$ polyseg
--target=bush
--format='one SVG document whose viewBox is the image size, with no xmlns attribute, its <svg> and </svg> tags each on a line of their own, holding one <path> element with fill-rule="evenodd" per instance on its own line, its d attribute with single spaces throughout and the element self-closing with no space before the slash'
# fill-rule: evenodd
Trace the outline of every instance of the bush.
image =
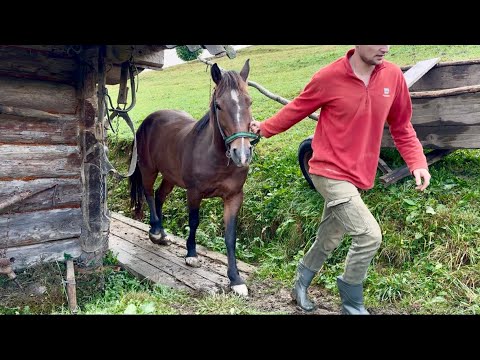
<svg viewBox="0 0 480 360">
<path fill-rule="evenodd" d="M 177 56 L 182 60 L 185 61 L 189 61 L 194 60 L 201 54 L 203 49 L 199 49 L 192 52 L 188 49 L 186 45 L 181 45 L 183 46 L 177 46 L 176 49 Z"/>
</svg>

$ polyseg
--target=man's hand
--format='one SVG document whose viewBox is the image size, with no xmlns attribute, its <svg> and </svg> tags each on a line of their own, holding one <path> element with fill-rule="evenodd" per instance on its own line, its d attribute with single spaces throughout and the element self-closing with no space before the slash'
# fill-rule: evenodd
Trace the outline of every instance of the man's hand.
<svg viewBox="0 0 480 360">
<path fill-rule="evenodd" d="M 413 172 L 413 176 L 415 177 L 416 185 L 416 189 L 422 191 L 428 187 L 430 182 L 431 176 L 428 170 L 423 168 L 418 168 L 420 169 L 415 169 Z M 423 185 L 422 182 L 422 177 L 423 179 Z"/>
<path fill-rule="evenodd" d="M 250 131 L 257 135 L 261 135 L 260 132 L 260 122 L 255 120 L 252 120 L 250 124 Z"/>
</svg>

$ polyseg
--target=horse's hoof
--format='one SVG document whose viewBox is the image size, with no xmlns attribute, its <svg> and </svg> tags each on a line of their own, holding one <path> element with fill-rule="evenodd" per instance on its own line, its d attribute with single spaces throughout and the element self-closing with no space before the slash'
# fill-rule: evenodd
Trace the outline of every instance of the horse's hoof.
<svg viewBox="0 0 480 360">
<path fill-rule="evenodd" d="M 240 284 L 242 285 L 237 285 L 231 286 L 232 291 L 236 294 L 241 296 L 246 297 L 248 296 L 248 289 L 246 285 L 244 284 Z"/>
<path fill-rule="evenodd" d="M 185 261 L 187 265 L 192 267 L 197 268 L 201 267 L 201 265 L 198 257 L 187 257 L 186 256 Z"/>
<path fill-rule="evenodd" d="M 155 244 L 167 246 L 170 245 L 170 242 L 166 236 L 162 236 L 162 234 L 159 234 L 157 235 L 150 232 L 149 233 L 149 239 Z"/>
</svg>

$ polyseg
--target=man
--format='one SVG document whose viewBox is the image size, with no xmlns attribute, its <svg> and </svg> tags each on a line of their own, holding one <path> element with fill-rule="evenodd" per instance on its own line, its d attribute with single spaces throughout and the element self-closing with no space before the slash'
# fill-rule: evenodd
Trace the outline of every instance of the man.
<svg viewBox="0 0 480 360">
<path fill-rule="evenodd" d="M 307 290 L 313 278 L 333 250 L 338 247 L 344 234 L 351 234 L 352 242 L 347 256 L 343 275 L 336 278 L 342 303 L 342 312 L 346 314 L 369 314 L 363 304 L 363 284 L 369 264 L 380 246 L 382 235 L 379 225 L 360 197 L 358 189 L 369 189 L 373 187 L 377 168 L 384 125 L 387 121 L 396 146 L 416 181 L 416 189 L 422 191 L 429 185 L 430 177 L 425 155 L 411 123 L 412 107 L 408 88 L 400 67 L 383 59 L 389 50 L 389 45 L 356 45 L 354 49 L 349 50 L 346 55 L 318 71 L 298 97 L 284 107 L 274 116 L 262 122 L 252 121 L 250 130 L 267 138 L 285 131 L 316 110 L 321 109 L 320 115 L 312 141 L 313 155 L 309 162 L 310 175 L 317 191 L 321 193 L 325 201 L 322 219 L 318 229 L 316 240 L 298 266 L 292 297 L 303 310 L 312 311 L 317 306 L 307 297 Z"/>
</svg>

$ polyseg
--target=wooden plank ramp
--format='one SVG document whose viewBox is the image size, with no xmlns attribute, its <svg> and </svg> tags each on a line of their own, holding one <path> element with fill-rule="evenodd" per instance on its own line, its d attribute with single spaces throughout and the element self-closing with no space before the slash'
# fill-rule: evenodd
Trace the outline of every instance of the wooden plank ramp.
<svg viewBox="0 0 480 360">
<path fill-rule="evenodd" d="M 117 213 L 112 212 L 111 217 L 109 241 L 109 249 L 116 254 L 121 266 L 137 277 L 156 283 L 188 291 L 212 294 L 230 291 L 229 286 L 229 280 L 227 276 L 227 256 L 211 251 L 202 246 L 197 244 L 197 252 L 200 258 L 201 268 L 193 268 L 185 264 L 186 246 L 186 240 L 168 233 L 172 245 L 166 246 L 153 244 L 148 237 L 149 225 L 134 220 Z M 237 266 L 243 279 L 247 280 L 256 268 L 237 259 Z"/>
</svg>

